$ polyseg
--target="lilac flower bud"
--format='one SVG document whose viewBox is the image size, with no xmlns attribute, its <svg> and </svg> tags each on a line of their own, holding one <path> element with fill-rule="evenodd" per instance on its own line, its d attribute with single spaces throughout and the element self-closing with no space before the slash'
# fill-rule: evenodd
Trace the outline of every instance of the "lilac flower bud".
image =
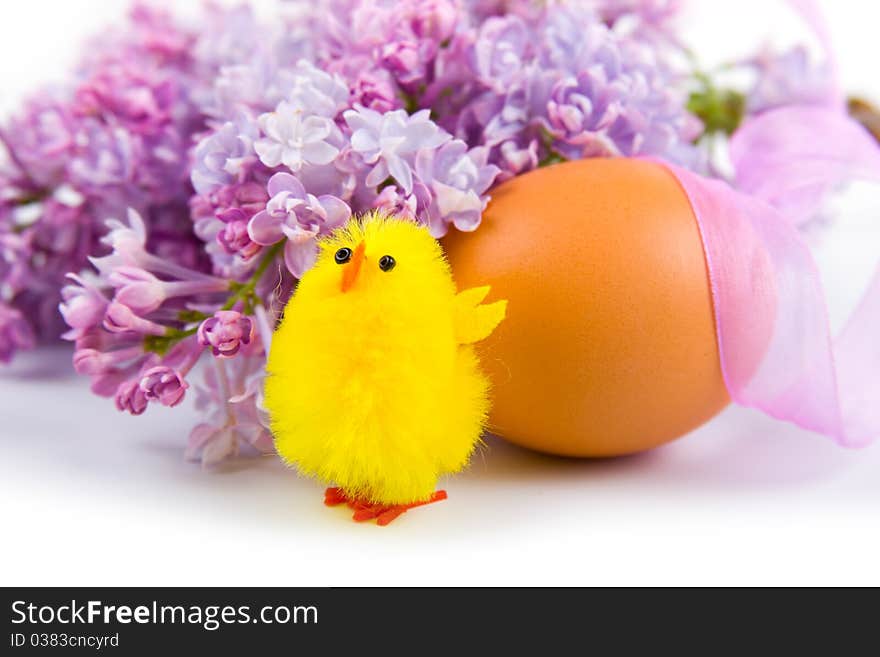
<svg viewBox="0 0 880 657">
<path fill-rule="evenodd" d="M 221 208 L 237 208 L 247 214 L 248 218 L 265 207 L 269 197 L 265 183 L 249 182 L 232 185 L 219 189 L 215 195 L 216 204 Z"/>
<path fill-rule="evenodd" d="M 138 381 L 134 380 L 125 382 L 119 385 L 115 397 L 115 403 L 118 410 L 123 411 L 127 411 L 133 415 L 140 415 L 146 410 L 149 400 L 144 392 L 141 388 Z"/>
<path fill-rule="evenodd" d="M 385 45 L 382 49 L 381 62 L 388 69 L 401 85 L 407 86 L 416 83 L 424 78 L 424 67 L 418 44 L 410 41 L 399 41 Z"/>
<path fill-rule="evenodd" d="M 382 190 L 376 197 L 372 204 L 373 208 L 380 209 L 392 215 L 415 219 L 418 217 L 419 208 L 418 199 L 415 193 L 408 195 L 403 194 L 401 189 L 394 185 L 389 185 Z"/>
<path fill-rule="evenodd" d="M 135 312 L 145 314 L 153 311 L 160 307 L 167 298 L 164 285 L 158 278 L 146 270 L 133 267 L 119 267 L 111 273 L 108 280 L 116 289 L 114 300 L 128 307 Z"/>
<path fill-rule="evenodd" d="M 132 309 L 115 299 L 107 308 L 103 323 L 104 328 L 112 333 L 135 332 L 145 335 L 152 335 L 161 336 L 167 333 L 166 327 L 138 316 Z"/>
<path fill-rule="evenodd" d="M 455 26 L 459 19 L 458 10 L 456 4 L 448 0 L 420 0 L 413 9 L 413 17 L 410 22 L 414 34 L 420 38 L 429 40 L 439 44 L 451 38 L 455 30 Z"/>
<path fill-rule="evenodd" d="M 236 311 L 217 311 L 214 316 L 204 321 L 199 327 L 197 335 L 200 344 L 204 346 L 211 346 L 214 357 L 231 358 L 239 352 L 242 344 L 247 345 L 252 341 L 254 334 L 254 322 L 249 318 Z"/>
<path fill-rule="evenodd" d="M 171 407 L 175 406 L 183 400 L 186 390 L 189 386 L 180 373 L 167 366 L 160 365 L 147 370 L 142 376 L 138 385 L 146 400 L 158 400 L 161 404 Z"/>
<path fill-rule="evenodd" d="M 74 353 L 73 360 L 73 365 L 76 372 L 80 374 L 89 375 L 95 375 L 105 371 L 108 365 L 103 353 L 95 349 L 87 348 L 89 349 L 79 349 Z"/>
<path fill-rule="evenodd" d="M 77 341 L 78 349 L 74 352 L 73 361 L 74 368 L 78 373 L 93 376 L 109 373 L 113 368 L 143 356 L 143 350 L 139 345 L 125 347 L 111 351 L 104 351 L 88 346 L 82 341 Z"/>
<path fill-rule="evenodd" d="M 101 258 L 92 259 L 92 263 L 103 273 L 121 264 L 135 265 L 145 251 L 146 241 L 146 227 L 143 219 L 139 213 L 129 208 L 127 215 L 127 223 L 114 219 L 110 219 L 105 222 L 109 232 L 100 240 L 102 244 L 109 246 L 113 251 L 112 255 Z"/>
<path fill-rule="evenodd" d="M 352 102 L 381 113 L 401 108 L 401 100 L 396 90 L 388 71 L 381 70 L 367 70 L 362 72 L 357 76 L 352 84 L 351 93 Z"/>
<path fill-rule="evenodd" d="M 509 140 L 502 143 L 499 148 L 499 152 L 498 163 L 502 170 L 501 178 L 506 179 L 512 176 L 520 174 L 535 168 L 538 164 L 538 145 L 536 140 L 530 140 L 527 144 L 523 145 L 514 140 Z"/>
<path fill-rule="evenodd" d="M 75 283 L 64 287 L 61 291 L 63 302 L 59 305 L 59 309 L 65 321 L 72 329 L 85 329 L 101 322 L 107 306 L 107 300 L 96 288 L 85 281 L 79 276 L 71 274 L 67 277 Z"/>
<path fill-rule="evenodd" d="M 217 234 L 216 240 L 226 252 L 232 255 L 238 255 L 247 260 L 260 251 L 261 246 L 252 240 L 248 232 L 248 223 L 250 218 L 245 212 L 238 208 L 233 208 L 217 215 L 225 225 Z"/>
</svg>

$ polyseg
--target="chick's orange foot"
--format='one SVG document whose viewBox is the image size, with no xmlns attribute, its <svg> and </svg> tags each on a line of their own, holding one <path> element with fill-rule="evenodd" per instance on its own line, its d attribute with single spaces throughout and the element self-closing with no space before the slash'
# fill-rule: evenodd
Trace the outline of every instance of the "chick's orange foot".
<svg viewBox="0 0 880 657">
<path fill-rule="evenodd" d="M 410 509 L 447 499 L 447 494 L 445 490 L 436 491 L 428 500 L 406 504 L 394 505 L 367 502 L 363 500 L 349 499 L 340 487 L 330 487 L 326 489 L 324 503 L 328 506 L 335 506 L 345 503 L 355 512 L 352 517 L 355 522 L 362 522 L 376 518 L 377 525 L 385 526 Z"/>
</svg>

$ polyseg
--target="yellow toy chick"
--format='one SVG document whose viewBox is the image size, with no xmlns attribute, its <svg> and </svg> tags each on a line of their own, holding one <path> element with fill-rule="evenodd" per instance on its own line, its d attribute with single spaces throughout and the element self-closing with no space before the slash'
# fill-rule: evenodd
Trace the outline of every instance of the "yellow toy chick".
<svg viewBox="0 0 880 657">
<path fill-rule="evenodd" d="M 321 241 L 317 263 L 302 277 L 273 340 L 267 366 L 265 397 L 278 454 L 302 473 L 336 485 L 324 494 L 327 505 L 346 503 L 355 510 L 354 520 L 376 519 L 383 526 L 411 507 L 446 498 L 444 491 L 435 491 L 440 475 L 458 472 L 467 464 L 485 426 L 489 406 L 487 382 L 471 344 L 488 337 L 505 316 L 506 300 L 480 305 L 490 287 L 474 288 L 458 293 L 440 246 L 423 225 L 375 212 L 346 225 Z"/>
</svg>

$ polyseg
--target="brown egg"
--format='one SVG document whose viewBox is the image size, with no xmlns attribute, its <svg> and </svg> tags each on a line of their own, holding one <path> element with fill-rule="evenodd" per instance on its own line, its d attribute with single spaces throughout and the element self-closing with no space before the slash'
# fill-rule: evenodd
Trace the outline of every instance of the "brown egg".
<svg viewBox="0 0 880 657">
<path fill-rule="evenodd" d="M 493 383 L 491 430 L 514 443 L 544 452 L 570 456 L 613 456 L 645 450 L 682 436 L 717 414 L 730 401 L 721 374 L 706 264 L 694 213 L 676 179 L 661 165 L 648 161 L 619 158 L 582 160 L 543 168 L 513 179 L 496 188 L 478 231 L 452 234 L 443 240 L 459 289 L 488 284 L 493 287 L 489 299 L 509 299 L 508 315 L 493 335 L 478 347 L 484 368 Z"/>
</svg>

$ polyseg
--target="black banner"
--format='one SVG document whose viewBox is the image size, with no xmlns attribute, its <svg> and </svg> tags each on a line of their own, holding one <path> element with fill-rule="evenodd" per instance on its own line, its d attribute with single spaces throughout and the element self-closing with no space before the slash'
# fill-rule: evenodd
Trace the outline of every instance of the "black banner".
<svg viewBox="0 0 880 657">
<path fill-rule="evenodd" d="M 272 647 L 276 654 L 295 655 L 306 649 L 333 655 L 353 649 L 368 654 L 472 653 L 479 646 L 498 654 L 503 649 L 540 654 L 649 654 L 661 648 L 703 647 L 699 654 L 715 654 L 714 645 L 736 646 L 763 654 L 771 645 L 787 650 L 804 641 L 817 648 L 821 631 L 834 635 L 831 609 L 853 609 L 849 594 L 838 591 L 827 594 L 823 612 L 802 593 L 791 591 L 739 591 L 571 589 L 403 589 L 214 588 L 194 589 L 137 588 L 2 589 L 5 634 L 0 643 L 0 655 L 64 653 L 175 654 L 189 648 L 247 655 Z M 859 614 L 849 613 L 849 627 L 834 638 L 837 649 L 856 638 L 853 625 L 859 627 Z M 866 615 L 864 628 L 872 627 Z"/>
</svg>

